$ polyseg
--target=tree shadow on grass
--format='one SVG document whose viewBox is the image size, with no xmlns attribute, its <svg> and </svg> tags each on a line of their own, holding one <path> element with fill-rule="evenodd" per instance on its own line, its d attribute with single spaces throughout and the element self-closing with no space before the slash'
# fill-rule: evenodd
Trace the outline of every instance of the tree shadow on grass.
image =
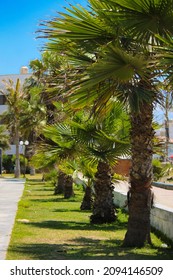
<svg viewBox="0 0 173 280">
<path fill-rule="evenodd" d="M 69 198 L 71 199 L 66 199 L 62 197 L 53 197 L 53 194 L 47 195 L 47 194 L 45 195 L 46 197 L 50 196 L 50 198 L 42 198 L 37 199 L 37 198 L 30 199 L 30 201 L 41 203 L 46 202 L 44 203 L 51 202 L 62 202 L 60 203 L 68 202 L 73 203 L 73 202 L 77 203 L 79 202 L 75 200 L 77 199 Z M 42 195 L 42 197 L 44 197 L 44 195 Z M 35 196 L 37 195 L 32 195 Z"/>
<path fill-rule="evenodd" d="M 130 248 L 125 248 L 121 247 L 122 240 L 104 240 L 92 238 L 79 237 L 68 241 L 67 243 L 59 244 L 36 243 L 34 244 L 24 244 L 17 246 L 9 247 L 9 252 L 14 253 L 19 255 L 18 259 L 22 259 L 45 260 L 87 260 L 112 260 L 143 260 L 172 259 L 173 254 L 170 250 L 166 249 L 161 249 L 153 250 L 153 253 L 148 253 L 147 250 L 144 252 Z"/>
<path fill-rule="evenodd" d="M 43 192 L 48 192 L 46 191 L 52 192 L 52 196 L 54 192 L 54 189 L 50 187 L 48 187 L 42 186 L 44 187 L 37 188 L 33 188 L 32 190 L 34 193 L 39 192 L 39 193 L 41 197 L 43 195 Z M 40 194 L 41 191 L 42 193 Z M 47 195 L 46 193 L 45 195 Z"/>
<path fill-rule="evenodd" d="M 73 212 L 82 213 L 86 213 L 91 214 L 91 211 L 89 210 L 81 211 L 81 209 L 72 209 L 64 208 L 62 209 L 56 209 L 51 212 L 53 212 L 57 213 L 64 212 Z"/>
<path fill-rule="evenodd" d="M 51 194 L 50 197 L 51 198 L 44 198 L 46 199 L 42 198 L 38 198 L 40 199 L 34 198 L 30 199 L 30 201 L 40 203 L 55 202 L 61 202 L 62 204 L 63 200 L 62 202 L 62 198 L 54 197 L 53 198 Z M 44 197 L 44 195 L 41 196 Z M 48 195 L 45 196 L 48 197 Z"/>
<path fill-rule="evenodd" d="M 71 241 L 74 241 L 75 239 L 76 247 L 79 247 L 77 252 L 71 252 L 71 256 L 72 256 L 72 254 L 74 259 L 79 255 L 79 252 L 83 258 L 94 259 L 114 259 L 119 260 L 121 259 L 128 260 L 161 259 L 172 259 L 173 255 L 173 251 L 169 249 L 162 248 L 158 248 L 150 247 L 150 252 L 149 250 L 141 251 L 144 249 L 129 248 L 123 247 L 122 244 L 122 240 L 120 239 L 115 239 L 117 240 L 111 239 L 103 240 L 91 238 L 79 237 L 81 238 L 76 238 Z M 152 249 L 152 254 L 151 252 Z"/>
<path fill-rule="evenodd" d="M 64 221 L 48 220 L 50 221 L 46 221 L 29 223 L 27 225 L 35 227 L 51 229 L 58 230 L 94 230 L 98 231 L 99 230 L 108 231 L 112 231 L 114 230 L 123 228 L 123 226 L 121 225 L 119 226 L 114 223 L 105 225 L 94 225 L 89 223 L 83 222 L 68 221 Z"/>
<path fill-rule="evenodd" d="M 42 184 L 46 183 L 41 180 L 43 179 L 38 178 L 40 179 L 35 179 L 37 178 L 33 179 L 26 179 L 26 182 L 30 184 L 38 184 L 38 182 L 42 183 Z"/>
<path fill-rule="evenodd" d="M 161 248 L 147 245 L 149 246 L 144 249 L 145 253 L 139 249 L 122 247 L 122 240 L 113 240 L 111 239 L 107 240 L 91 238 L 80 237 L 69 240 L 73 244 L 69 245 L 63 245 L 62 249 L 58 249 L 64 251 L 63 256 L 67 259 L 107 259 L 105 258 L 112 259 L 173 259 L 173 250 L 168 248 Z M 83 231 L 85 236 L 85 231 L 99 231 L 99 230 L 108 232 L 109 231 L 114 233 L 119 230 L 124 230 L 126 222 L 121 222 L 117 221 L 111 224 L 98 225 L 94 225 L 89 223 L 84 222 L 66 221 L 62 221 L 51 220 L 34 223 L 28 223 L 27 226 L 31 226 L 41 228 L 47 228 L 53 230 L 62 230 L 67 231 L 71 230 L 75 232 L 76 230 Z M 49 246 L 49 244 L 46 245 Z"/>
</svg>

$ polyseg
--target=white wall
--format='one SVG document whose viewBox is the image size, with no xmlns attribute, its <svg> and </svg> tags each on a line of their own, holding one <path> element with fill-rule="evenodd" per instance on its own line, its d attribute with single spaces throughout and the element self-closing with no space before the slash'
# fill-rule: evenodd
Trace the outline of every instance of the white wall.
<svg viewBox="0 0 173 280">
<path fill-rule="evenodd" d="M 159 204 L 155 204 L 154 208 L 152 208 L 151 213 L 151 225 L 158 230 L 165 234 L 165 236 L 166 236 L 173 241 L 173 209 L 171 208 L 169 208 Z M 116 206 L 122 208 L 125 204 L 126 198 L 127 200 L 126 193 L 119 190 L 115 189 L 114 192 L 114 202 Z"/>
<path fill-rule="evenodd" d="M 14 145 L 10 145 L 10 149 L 4 151 L 4 154 L 9 155 L 14 155 L 16 152 L 16 146 Z M 24 153 L 23 146 L 19 146 L 19 150 L 20 154 L 23 154 Z"/>
<path fill-rule="evenodd" d="M 7 111 L 7 107 L 8 109 L 7 105 L 0 105 L 0 114 L 5 113 L 3 112 Z"/>
</svg>

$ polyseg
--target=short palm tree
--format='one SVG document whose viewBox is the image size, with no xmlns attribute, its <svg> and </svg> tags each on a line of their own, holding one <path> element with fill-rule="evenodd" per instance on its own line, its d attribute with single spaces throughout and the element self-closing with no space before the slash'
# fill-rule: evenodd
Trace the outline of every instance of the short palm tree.
<svg viewBox="0 0 173 280">
<path fill-rule="evenodd" d="M 100 111 L 111 97 L 116 95 L 124 103 L 128 104 L 130 108 L 131 122 L 132 168 L 130 174 L 130 186 L 129 216 L 128 229 L 124 241 L 124 246 L 143 246 L 146 240 L 150 241 L 150 212 L 152 196 L 151 184 L 152 182 L 152 154 L 153 152 L 152 143 L 154 132 L 152 125 L 153 111 L 154 104 L 160 98 L 156 88 L 156 78 L 160 72 L 157 67 L 155 58 L 156 50 L 153 51 L 153 44 L 160 44 L 154 35 L 158 34 L 164 37 L 169 33 L 173 35 L 173 1 L 163 0 L 109 0 L 99 1 L 93 0 L 89 0 L 90 5 L 90 9 L 88 10 L 80 6 L 76 7 L 67 8 L 67 13 L 62 13 L 59 18 L 55 18 L 47 23 L 47 27 L 44 31 L 45 36 L 50 39 L 49 47 L 60 53 L 61 44 L 66 40 L 68 47 L 66 53 L 70 61 L 74 62 L 78 65 L 85 65 L 80 82 L 70 89 L 71 100 L 76 107 L 85 106 L 90 101 L 96 111 Z M 72 51 L 72 44 L 74 47 Z"/>
<path fill-rule="evenodd" d="M 46 137 L 51 137 L 51 140 L 59 139 L 59 135 L 61 135 L 61 141 L 63 141 L 63 145 L 65 145 L 65 139 L 70 142 L 75 141 L 76 145 L 76 150 L 73 146 L 73 155 L 77 161 L 79 171 L 83 172 L 84 176 L 88 177 L 90 183 L 93 174 L 88 175 L 88 166 L 91 172 L 91 167 L 97 166 L 97 170 L 94 181 L 94 186 L 95 198 L 93 208 L 93 214 L 90 220 L 94 223 L 101 223 L 115 221 L 115 213 L 113 199 L 113 186 L 111 181 L 112 177 L 111 166 L 117 162 L 118 157 L 129 152 L 128 132 L 129 128 L 129 123 L 127 115 L 118 101 L 115 104 L 101 121 L 95 120 L 93 118 L 87 119 L 86 116 L 79 114 L 74 117 L 72 121 L 69 121 L 68 125 L 59 125 L 55 127 L 49 127 L 46 131 Z M 81 164 L 81 155 L 83 160 Z"/>
<path fill-rule="evenodd" d="M 82 180 L 83 180 L 82 184 L 85 190 L 84 196 L 80 207 L 81 210 L 92 210 L 93 206 L 93 195 L 94 179 L 96 171 L 96 165 L 86 161 L 85 157 L 80 157 L 79 162 L 79 167 L 78 167 L 80 171 L 84 177 L 85 181 L 84 181 L 82 176 Z M 77 174 L 78 176 L 78 173 Z"/>
<path fill-rule="evenodd" d="M 43 135 L 45 138 L 38 146 L 36 150 L 36 154 L 32 157 L 32 162 L 36 161 L 38 163 L 38 167 L 44 166 L 49 166 L 58 170 L 58 180 L 57 185 L 55 188 L 55 194 L 62 192 L 64 193 L 64 198 L 68 198 L 74 195 L 73 188 L 73 183 L 72 174 L 74 170 L 70 168 L 69 164 L 75 157 L 77 153 L 77 147 L 75 141 L 71 136 L 71 133 L 69 128 L 67 125 L 59 124 L 57 125 L 47 125 L 43 130 Z M 46 165 L 41 158 L 46 159 L 47 161 Z M 60 178 L 61 182 L 58 182 Z M 40 158 L 40 163 L 38 162 Z M 60 187 L 62 188 L 60 191 Z"/>
<path fill-rule="evenodd" d="M 127 140 L 127 134 L 122 133 L 120 125 L 119 120 L 109 118 L 109 115 L 105 120 L 98 124 L 98 123 L 93 121 L 91 122 L 79 124 L 73 124 L 73 128 L 75 127 L 77 132 L 75 135 L 76 140 L 84 144 L 85 148 L 83 151 L 83 154 L 86 162 L 97 165 L 97 171 L 95 174 L 94 183 L 94 194 L 93 213 L 90 219 L 92 223 L 107 223 L 115 221 L 116 218 L 114 202 L 113 201 L 113 193 L 114 187 L 112 183 L 112 171 L 111 166 L 115 165 L 117 161 L 119 156 L 125 155 L 129 153 L 130 144 Z M 114 129 L 114 133 L 110 133 L 113 131 Z M 126 139 L 126 142 L 122 141 Z"/>
</svg>

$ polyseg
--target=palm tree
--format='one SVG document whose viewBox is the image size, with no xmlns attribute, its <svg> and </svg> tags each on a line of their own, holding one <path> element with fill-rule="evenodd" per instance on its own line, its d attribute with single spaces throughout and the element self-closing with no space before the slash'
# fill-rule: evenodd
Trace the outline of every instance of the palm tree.
<svg viewBox="0 0 173 280">
<path fill-rule="evenodd" d="M 45 125 L 47 121 L 47 113 L 46 106 L 41 102 L 41 98 L 40 89 L 36 87 L 33 87 L 28 89 L 24 88 L 25 90 L 21 107 L 22 107 L 22 110 L 20 116 L 20 126 L 22 133 L 23 140 L 24 139 L 28 139 L 30 144 L 29 145 L 26 151 L 26 154 L 29 160 L 33 155 L 34 156 L 36 143 L 41 134 L 42 130 Z M 35 174 L 35 170 L 31 165 L 30 167 L 30 174 L 34 175 Z"/>
<path fill-rule="evenodd" d="M 82 202 L 80 208 L 82 210 L 92 210 L 93 206 L 93 195 L 94 179 L 96 171 L 96 165 L 88 162 L 85 159 L 85 157 L 80 157 L 78 167 L 81 172 L 82 172 L 83 176 L 83 177 L 79 179 L 82 180 L 78 182 L 81 183 L 82 183 L 83 187 L 85 190 L 85 191 Z M 77 175 L 79 174 L 76 171 Z"/>
<path fill-rule="evenodd" d="M 69 198 L 74 195 L 73 188 L 73 181 L 72 176 L 74 169 L 70 165 L 71 161 L 73 161 L 77 152 L 78 154 L 77 147 L 75 141 L 71 136 L 71 133 L 68 126 L 61 124 L 57 125 L 48 125 L 44 127 L 43 132 L 44 139 L 39 143 L 36 150 L 36 154 L 33 157 L 31 162 L 36 163 L 37 167 L 42 168 L 48 167 L 51 168 L 56 168 L 58 171 L 58 182 L 55 188 L 55 194 L 59 193 L 63 190 L 64 198 Z M 58 187 L 60 183 L 62 190 Z M 60 180 L 62 182 L 59 182 L 59 178 Z"/>
<path fill-rule="evenodd" d="M 154 133 L 152 125 L 152 118 L 154 102 L 157 102 L 159 97 L 154 87 L 156 80 L 154 79 L 161 71 L 161 67 L 159 70 L 154 64 L 154 69 L 150 69 L 148 80 L 141 79 L 140 84 L 140 91 L 136 91 L 143 95 L 146 99 L 140 104 L 138 113 L 132 109 L 131 116 L 132 130 L 131 134 L 132 152 L 132 167 L 130 175 L 131 187 L 130 192 L 128 228 L 123 245 L 132 246 L 143 246 L 146 241 L 151 242 L 150 235 L 150 210 L 153 197 L 151 188 L 152 176 L 152 165 L 153 141 Z M 121 20 L 126 31 L 132 32 L 133 38 L 137 40 L 137 44 L 142 44 L 148 59 L 154 59 L 155 52 L 152 46 L 160 44 L 160 43 L 154 34 L 159 34 L 165 37 L 169 32 L 173 34 L 172 21 L 173 10 L 172 7 L 173 1 L 166 1 L 162 0 L 158 1 L 154 0 L 142 1 L 129 1 L 131 0 L 122 2 L 120 1 L 114 1 L 116 6 L 120 8 L 120 14 Z"/>
<path fill-rule="evenodd" d="M 44 105 L 45 104 L 41 104 L 40 97 L 40 91 L 38 88 L 34 87 L 27 90 L 22 86 L 18 78 L 15 86 L 13 81 L 9 80 L 9 82 L 4 81 L 6 87 L 6 91 L 2 92 L 6 97 L 6 102 L 8 106 L 8 110 L 4 113 L 3 112 L 2 118 L 3 122 L 7 124 L 9 130 L 13 136 L 16 147 L 16 160 L 15 177 L 20 177 L 20 171 L 19 148 L 19 142 L 20 138 L 28 139 L 31 144 L 33 148 L 31 153 L 32 155 L 34 152 L 34 142 L 38 136 L 41 132 L 42 127 L 46 124 L 46 109 Z"/>
<path fill-rule="evenodd" d="M 7 126 L 7 127 L 13 136 L 14 134 L 14 142 L 16 146 L 16 150 L 15 171 L 15 177 L 19 179 L 20 173 L 20 156 L 19 149 L 20 131 L 20 116 L 22 109 L 22 102 L 23 90 L 19 79 L 18 78 L 15 86 L 13 81 L 12 80 L 6 81 L 4 81 L 6 89 L 6 91 L 2 91 L 0 92 L 6 96 L 6 102 L 8 107 L 7 111 L 3 113 L 2 118 L 3 122 L 8 125 Z"/>
<path fill-rule="evenodd" d="M 59 170 L 58 173 L 58 179 L 55 185 L 54 195 L 55 193 L 55 195 L 59 194 L 63 194 L 64 193 L 65 183 L 65 175 L 66 175 L 63 171 Z"/>
<path fill-rule="evenodd" d="M 59 53 L 61 45 L 65 39 L 68 47 L 66 53 L 70 61 L 83 65 L 85 60 L 84 71 L 81 76 L 81 80 L 73 86 L 69 93 L 71 100 L 76 107 L 85 106 L 89 101 L 94 104 L 93 108 L 100 111 L 112 96 L 117 96 L 130 107 L 131 125 L 132 165 L 130 176 L 130 184 L 129 219 L 127 232 L 124 241 L 124 246 L 143 246 L 146 240 L 150 241 L 150 212 L 152 197 L 152 155 L 153 151 L 152 144 L 154 133 L 152 126 L 153 110 L 154 103 L 160 98 L 156 89 L 156 81 L 154 78 L 160 73 L 156 65 L 155 55 L 156 51 L 152 46 L 158 43 L 157 38 L 153 35 L 158 34 L 165 37 L 167 33 L 173 34 L 173 1 L 161 0 L 108 0 L 102 1 L 90 0 L 90 9 L 88 10 L 80 6 L 76 7 L 67 8 L 67 13 L 60 13 L 60 17 L 52 20 L 45 24 L 47 28 L 43 31 L 45 36 L 49 38 L 50 42 L 47 46 Z"/>
<path fill-rule="evenodd" d="M 30 63 L 30 67 L 32 70 L 32 74 L 25 84 L 25 91 L 29 91 L 34 88 L 36 90 L 40 92 L 40 103 L 46 107 L 47 111 L 47 123 L 52 124 L 56 122 L 60 122 L 63 114 L 60 113 L 54 105 L 55 101 L 58 105 L 59 100 L 61 104 L 59 106 L 61 107 L 63 102 L 65 101 L 64 93 L 65 89 L 69 87 L 69 81 L 70 83 L 69 77 L 71 74 L 71 70 L 73 67 L 69 65 L 65 57 L 61 55 L 56 54 L 55 52 L 49 51 L 44 51 L 42 54 L 41 59 L 32 60 Z"/>
<path fill-rule="evenodd" d="M 35 139 L 41 133 L 42 129 L 46 124 L 47 119 L 46 112 L 47 114 L 46 108 L 44 104 L 42 104 L 41 99 L 40 89 L 36 87 L 32 87 L 26 92 L 25 90 L 25 93 L 23 97 L 23 101 L 21 105 L 22 106 L 22 110 L 20 116 L 20 124 L 23 134 L 27 138 L 29 138 L 32 132 L 33 134 L 33 131 L 35 135 Z M 27 122 L 27 127 L 26 125 Z"/>
<path fill-rule="evenodd" d="M 45 137 L 50 141 L 45 147 L 45 151 L 53 155 L 56 155 L 58 159 L 62 161 L 65 160 L 65 169 L 70 165 L 66 162 L 74 158 L 77 162 L 79 171 L 84 171 L 83 166 L 80 169 L 81 155 L 85 162 L 91 165 L 97 165 L 97 171 L 94 180 L 94 196 L 93 213 L 91 217 L 91 223 L 106 223 L 115 221 L 116 216 L 115 213 L 115 209 L 113 201 L 113 190 L 111 165 L 113 165 L 117 162 L 118 156 L 129 153 L 129 143 L 127 140 L 128 134 L 126 127 L 128 122 L 124 119 L 128 117 L 123 113 L 121 103 L 115 103 L 113 108 L 108 115 L 100 122 L 91 118 L 84 121 L 84 115 L 81 120 L 78 116 L 66 124 L 60 124 L 46 127 L 44 130 Z M 86 172 L 83 174 L 87 176 Z M 62 167 L 60 167 L 61 171 Z"/>
<path fill-rule="evenodd" d="M 115 221 L 116 218 L 114 202 L 113 201 L 113 193 L 114 187 L 112 181 L 112 170 L 111 166 L 115 165 L 118 159 L 118 156 L 120 156 L 128 154 L 130 145 L 127 140 L 128 136 L 127 130 L 122 133 L 122 126 L 119 121 L 121 119 L 116 119 L 116 115 L 111 114 L 112 112 L 100 123 L 93 120 L 88 121 L 88 123 L 75 124 L 73 123 L 73 127 L 75 127 L 77 131 L 75 136 L 76 140 L 81 143 L 85 144 L 85 149 L 83 150 L 83 154 L 86 162 L 93 164 L 95 163 L 97 167 L 93 184 L 94 186 L 94 198 L 92 214 L 90 218 L 91 223 L 109 223 Z M 123 117 L 123 114 L 120 116 Z"/>
</svg>

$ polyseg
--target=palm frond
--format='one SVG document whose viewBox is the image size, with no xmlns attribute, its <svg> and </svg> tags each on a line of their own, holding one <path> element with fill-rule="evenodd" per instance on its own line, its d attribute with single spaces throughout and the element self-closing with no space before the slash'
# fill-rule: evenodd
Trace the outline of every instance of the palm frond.
<svg viewBox="0 0 173 280">
<path fill-rule="evenodd" d="M 78 150 L 76 141 L 73 139 L 70 127 L 68 125 L 58 124 L 59 125 L 46 126 L 44 129 L 43 133 L 46 138 L 49 141 L 43 145 L 44 151 L 48 151 L 53 157 L 56 156 L 58 160 L 63 160 L 69 158 L 74 158 L 77 153 L 78 155 Z"/>
<path fill-rule="evenodd" d="M 51 38 L 51 37 L 55 38 L 59 37 L 64 38 L 70 38 L 74 40 L 89 39 L 95 39 L 96 37 L 101 38 L 102 35 L 105 34 L 106 26 L 100 21 L 98 17 L 93 16 L 93 14 L 79 5 L 77 7 L 73 6 L 70 8 L 65 8 L 66 12 L 67 13 L 60 12 L 58 17 L 46 23 L 47 29 L 44 30 L 44 34 L 48 37 Z"/>
<path fill-rule="evenodd" d="M 120 97 L 121 95 L 121 100 L 124 99 L 124 103 L 131 98 L 128 97 L 134 96 L 134 100 L 130 104 L 134 104 L 135 96 L 135 87 L 141 79 L 145 80 L 149 79 L 149 72 L 151 71 L 148 67 L 148 63 L 145 57 L 140 56 L 132 56 L 126 53 L 126 52 L 115 47 L 109 47 L 107 53 L 106 51 L 105 56 L 86 70 L 85 78 L 80 81 L 74 88 L 73 86 L 73 91 L 69 93 L 70 103 L 74 108 L 80 108 L 88 104 L 92 104 L 93 111 L 97 112 L 97 114 L 100 114 L 106 110 L 110 104 L 109 100 L 114 96 Z M 132 88 L 134 92 L 132 96 L 131 92 Z M 142 98 L 142 94 L 138 95 Z M 144 98 L 145 100 L 146 95 L 145 93 Z M 138 97 L 138 104 L 140 99 Z M 134 84 L 133 88 L 132 84 Z"/>
<path fill-rule="evenodd" d="M 37 153 L 33 156 L 32 157 L 30 161 L 30 165 L 31 164 L 36 168 L 40 169 L 41 168 L 51 168 L 55 165 L 57 161 L 57 156 L 55 155 L 53 155 L 49 152 L 45 150 L 47 149 L 41 148 L 38 150 L 37 148 Z"/>
<path fill-rule="evenodd" d="M 124 29 L 128 31 L 132 36 L 137 38 L 144 43 L 148 42 L 149 43 L 153 43 L 157 40 L 154 38 L 154 34 L 161 34 L 165 37 L 168 31 L 173 32 L 173 13 L 172 9 L 173 1 L 171 0 L 144 0 L 146 1 L 140 0 L 110 0 L 110 2 L 114 7 L 113 12 L 112 10 L 111 15 L 117 17 Z M 116 11 L 118 7 L 118 12 Z"/>
<path fill-rule="evenodd" d="M 163 84 L 169 87 L 172 86 L 173 78 L 173 41 L 172 36 L 171 34 L 167 34 L 167 35 L 165 38 L 157 34 L 155 36 L 159 39 L 162 44 L 161 46 L 155 46 L 155 48 L 157 51 L 159 60 L 158 67 L 160 67 L 162 70 L 162 77 L 164 77 L 165 83 Z"/>
</svg>

